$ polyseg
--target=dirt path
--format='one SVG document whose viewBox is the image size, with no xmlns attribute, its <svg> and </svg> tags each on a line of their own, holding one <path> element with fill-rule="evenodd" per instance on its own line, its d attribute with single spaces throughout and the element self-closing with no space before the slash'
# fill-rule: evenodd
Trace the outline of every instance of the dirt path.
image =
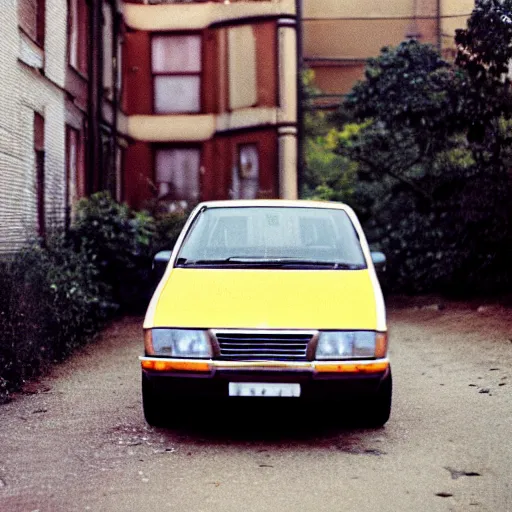
<svg viewBox="0 0 512 512">
<path fill-rule="evenodd" d="M 238 418 L 240 411 L 198 411 L 198 416 L 175 430 L 148 428 L 141 415 L 139 387 L 140 319 L 127 319 L 109 328 L 101 340 L 58 368 L 37 387 L 38 393 L 18 396 L 14 402 L 0 407 L 0 512 L 140 511 L 237 511 L 324 512 L 351 511 L 475 511 L 512 512 L 512 311 L 492 308 L 479 312 L 451 304 L 445 310 L 405 308 L 390 312 L 395 395 L 393 414 L 385 429 L 369 430 L 342 428 L 332 423 L 326 410 L 250 411 L 251 417 Z"/>
</svg>

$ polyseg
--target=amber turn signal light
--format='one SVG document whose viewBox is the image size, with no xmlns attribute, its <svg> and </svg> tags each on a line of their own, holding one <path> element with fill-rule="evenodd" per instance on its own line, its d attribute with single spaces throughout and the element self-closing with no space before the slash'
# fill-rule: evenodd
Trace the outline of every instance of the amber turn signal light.
<svg viewBox="0 0 512 512">
<path fill-rule="evenodd" d="M 389 365 L 389 361 L 384 361 L 382 362 L 377 362 L 361 364 L 355 363 L 315 363 L 315 369 L 317 372 L 328 373 L 358 373 L 363 374 L 385 372 Z"/>
<path fill-rule="evenodd" d="M 387 332 L 377 332 L 375 342 L 375 357 L 379 359 L 385 358 L 387 354 L 388 346 L 388 336 Z"/>
<path fill-rule="evenodd" d="M 163 372 L 179 371 L 200 372 L 210 372 L 210 366 L 207 362 L 199 361 L 173 361 L 153 359 L 145 359 L 141 361 L 142 369 Z"/>
<path fill-rule="evenodd" d="M 152 333 L 151 329 L 145 329 L 144 332 L 144 344 L 145 354 L 148 355 L 154 355 L 154 352 L 152 340 Z"/>
</svg>

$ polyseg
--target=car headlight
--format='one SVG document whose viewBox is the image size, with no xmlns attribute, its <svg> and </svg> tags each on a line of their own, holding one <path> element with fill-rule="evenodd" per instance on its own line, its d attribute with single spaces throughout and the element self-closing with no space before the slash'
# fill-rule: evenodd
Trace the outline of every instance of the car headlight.
<svg viewBox="0 0 512 512">
<path fill-rule="evenodd" d="M 324 331 L 319 333 L 319 338 L 316 353 L 316 359 L 330 359 L 328 360 L 359 358 L 381 358 L 386 356 L 387 350 L 387 334 L 373 331 Z"/>
<path fill-rule="evenodd" d="M 145 347 L 147 355 L 154 355 L 187 358 L 210 358 L 212 355 L 212 348 L 206 331 L 186 329 L 174 329 L 156 328 L 154 329 L 148 329 L 145 333 Z"/>
</svg>

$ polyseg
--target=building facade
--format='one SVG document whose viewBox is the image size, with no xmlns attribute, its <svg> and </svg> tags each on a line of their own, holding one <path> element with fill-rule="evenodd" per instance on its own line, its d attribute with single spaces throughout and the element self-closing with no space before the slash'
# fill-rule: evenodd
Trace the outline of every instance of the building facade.
<svg viewBox="0 0 512 512">
<path fill-rule="evenodd" d="M 356 2 L 341 2 L 337 0 L 303 0 L 304 64 L 315 71 L 315 84 L 324 92 L 317 100 L 319 106 L 335 106 L 339 104 L 344 94 L 350 91 L 356 81 L 363 77 L 366 60 L 379 54 L 382 47 L 398 44 L 408 38 L 414 38 L 421 42 L 433 44 L 438 47 L 446 58 L 451 58 L 455 55 L 454 39 L 455 29 L 466 27 L 466 21 L 474 7 L 474 0 L 391 0 L 384 2 L 376 2 L 372 0 L 360 0 Z"/>
<path fill-rule="evenodd" d="M 43 235 L 52 216 L 58 215 L 65 206 L 65 182 L 64 178 L 66 155 L 65 130 L 65 92 L 66 18 L 61 14 L 66 12 L 66 0 L 12 0 L 2 3 L 2 29 L 0 33 L 0 88 L 2 95 L 0 106 L 0 252 L 11 252 L 21 247 L 28 237 Z"/>
<path fill-rule="evenodd" d="M 122 18 L 117 0 L 68 0 L 67 29 L 66 92 L 66 204 L 69 220 L 70 212 L 78 199 L 99 190 L 108 190 L 115 199 L 121 199 L 121 167 L 121 149 L 125 142 L 117 127 L 121 81 L 121 76 L 119 68 Z"/>
<path fill-rule="evenodd" d="M 384 5 L 367 0 L 354 3 L 323 0 L 6 0 L 2 2 L 2 30 L 0 34 L 0 163 L 0 253 L 17 251 L 30 238 L 43 235 L 54 224 L 68 223 L 77 200 L 98 190 L 109 190 L 116 199 L 128 202 L 133 207 L 164 211 L 185 208 L 203 199 L 297 197 L 298 140 L 297 57 L 302 46 L 304 64 L 314 69 L 317 83 L 323 94 L 317 100 L 318 107 L 334 107 L 363 74 L 366 58 L 377 55 L 383 46 L 397 44 L 408 36 L 437 45 L 448 59 L 454 55 L 453 36 L 456 28 L 464 26 L 475 0 L 392 0 Z"/>
<path fill-rule="evenodd" d="M 122 66 L 123 86 L 119 129 L 131 139 L 123 158 L 123 198 L 134 207 L 149 207 L 164 211 L 187 207 L 201 200 L 236 198 L 294 198 L 297 194 L 297 66 L 296 13 L 294 0 L 248 0 L 232 2 L 174 2 L 145 4 L 136 2 L 124 2 L 123 9 L 125 27 Z"/>
<path fill-rule="evenodd" d="M 0 88 L 2 95 L 0 106 L 0 253 L 12 253 L 22 248 L 27 241 L 36 237 L 44 237 L 52 227 L 69 223 L 72 208 L 79 198 L 97 190 L 108 188 L 119 198 L 120 169 L 119 146 L 123 142 L 116 132 L 117 103 L 119 96 L 117 55 L 120 21 L 117 4 L 112 0 L 5 0 L 2 4 L 2 29 L 0 33 Z"/>
</svg>

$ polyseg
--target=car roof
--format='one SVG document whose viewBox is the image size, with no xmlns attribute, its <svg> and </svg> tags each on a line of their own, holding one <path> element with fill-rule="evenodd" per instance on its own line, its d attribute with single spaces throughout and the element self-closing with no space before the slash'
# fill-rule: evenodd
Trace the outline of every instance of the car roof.
<svg viewBox="0 0 512 512">
<path fill-rule="evenodd" d="M 203 202 L 198 205 L 198 208 L 229 208 L 252 207 L 290 207 L 315 208 L 334 209 L 349 210 L 350 208 L 343 203 L 337 202 L 306 200 L 267 199 L 254 199 L 252 200 L 231 200 L 211 201 Z"/>
</svg>

